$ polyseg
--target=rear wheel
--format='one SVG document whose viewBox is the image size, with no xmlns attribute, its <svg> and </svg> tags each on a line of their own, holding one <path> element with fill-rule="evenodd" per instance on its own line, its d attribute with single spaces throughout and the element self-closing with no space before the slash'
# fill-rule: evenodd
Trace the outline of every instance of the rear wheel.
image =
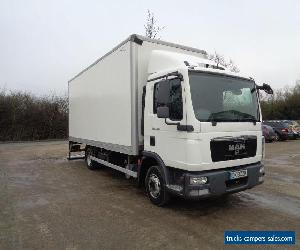
<svg viewBox="0 0 300 250">
<path fill-rule="evenodd" d="M 145 181 L 145 186 L 147 194 L 149 198 L 152 203 L 158 206 L 162 206 L 167 204 L 169 202 L 170 198 L 169 194 L 167 191 L 165 179 L 164 175 L 160 168 L 157 166 L 153 166 L 151 167 L 150 167 L 147 173 Z"/>
<path fill-rule="evenodd" d="M 96 162 L 93 160 L 92 159 L 93 155 L 94 157 L 94 152 L 92 148 L 91 147 L 87 147 L 89 148 L 86 148 L 85 155 L 85 161 L 88 169 L 93 170 L 97 169 L 97 162 Z"/>
</svg>

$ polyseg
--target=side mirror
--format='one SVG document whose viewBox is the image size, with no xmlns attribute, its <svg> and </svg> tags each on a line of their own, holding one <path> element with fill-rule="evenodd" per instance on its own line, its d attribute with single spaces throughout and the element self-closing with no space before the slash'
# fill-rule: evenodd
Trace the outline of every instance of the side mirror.
<svg viewBox="0 0 300 250">
<path fill-rule="evenodd" d="M 157 100 L 157 103 L 163 105 L 163 106 L 169 104 L 170 102 L 170 84 L 168 80 L 164 80 L 166 81 L 161 81 L 159 84 Z"/>
<path fill-rule="evenodd" d="M 271 87 L 270 86 L 270 85 L 264 83 L 263 86 L 263 90 L 268 94 L 273 94 L 273 91 Z"/>
<path fill-rule="evenodd" d="M 260 90 L 264 90 L 267 94 L 273 94 L 273 91 L 271 87 L 270 86 L 270 85 L 263 83 L 263 85 L 262 86 L 258 86 L 257 84 L 256 89 Z"/>
<path fill-rule="evenodd" d="M 158 107 L 157 110 L 157 117 L 160 118 L 169 118 L 170 114 L 169 116 L 169 107 L 165 106 L 161 106 L 163 107 Z"/>
</svg>

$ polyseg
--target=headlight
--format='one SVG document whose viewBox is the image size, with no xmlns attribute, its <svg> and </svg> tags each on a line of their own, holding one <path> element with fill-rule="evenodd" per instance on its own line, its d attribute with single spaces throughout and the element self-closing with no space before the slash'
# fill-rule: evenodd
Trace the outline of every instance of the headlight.
<svg viewBox="0 0 300 250">
<path fill-rule="evenodd" d="M 266 172 L 265 171 L 264 166 L 262 166 L 259 171 L 261 175 L 262 174 Z"/>
<path fill-rule="evenodd" d="M 190 183 L 191 185 L 195 185 L 206 184 L 208 180 L 207 177 L 190 177 Z"/>
</svg>

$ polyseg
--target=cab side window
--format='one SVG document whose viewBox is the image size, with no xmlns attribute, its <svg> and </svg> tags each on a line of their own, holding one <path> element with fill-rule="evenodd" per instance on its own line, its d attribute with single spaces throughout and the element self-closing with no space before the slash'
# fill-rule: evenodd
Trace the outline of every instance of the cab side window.
<svg viewBox="0 0 300 250">
<path fill-rule="evenodd" d="M 173 120 L 182 120 L 183 116 L 183 111 L 182 90 L 181 83 L 180 79 L 171 79 L 169 82 L 170 86 L 170 90 L 169 94 L 170 98 L 170 102 L 168 106 L 169 107 L 170 119 Z M 159 86 L 160 82 L 159 82 L 154 85 L 153 107 L 153 113 L 155 114 L 157 113 L 157 109 L 160 105 L 157 101 L 158 92 L 159 90 Z"/>
</svg>

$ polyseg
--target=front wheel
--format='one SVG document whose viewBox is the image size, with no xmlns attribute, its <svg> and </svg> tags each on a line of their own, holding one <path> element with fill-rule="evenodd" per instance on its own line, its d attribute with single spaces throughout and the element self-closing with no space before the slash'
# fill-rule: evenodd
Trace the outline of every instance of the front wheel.
<svg viewBox="0 0 300 250">
<path fill-rule="evenodd" d="M 149 198 L 152 203 L 158 206 L 162 206 L 167 204 L 169 202 L 170 198 L 169 194 L 167 191 L 165 179 L 164 175 L 161 169 L 157 166 L 153 166 L 151 167 L 150 167 L 147 173 L 145 181 L 145 186 L 147 194 Z"/>
</svg>

